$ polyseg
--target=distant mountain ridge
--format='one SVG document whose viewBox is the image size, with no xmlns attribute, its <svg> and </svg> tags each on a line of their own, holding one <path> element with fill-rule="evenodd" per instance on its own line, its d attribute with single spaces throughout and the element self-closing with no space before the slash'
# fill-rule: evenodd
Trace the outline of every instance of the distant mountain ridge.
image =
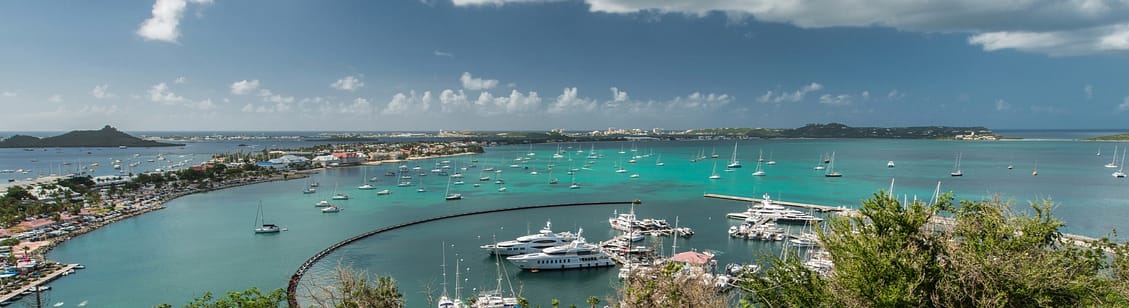
<svg viewBox="0 0 1129 308">
<path fill-rule="evenodd" d="M 165 143 L 141 139 L 122 132 L 106 124 L 101 130 L 78 130 L 52 137 L 40 138 L 24 135 L 16 135 L 0 141 L 0 148 L 32 148 L 55 147 L 117 147 L 121 146 L 132 147 L 157 147 L 184 146 L 180 144 Z"/>
</svg>

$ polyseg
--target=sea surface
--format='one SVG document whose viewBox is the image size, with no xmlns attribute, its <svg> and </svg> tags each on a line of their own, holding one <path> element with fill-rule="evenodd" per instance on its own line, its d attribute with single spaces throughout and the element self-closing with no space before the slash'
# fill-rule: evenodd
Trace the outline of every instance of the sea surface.
<svg viewBox="0 0 1129 308">
<path fill-rule="evenodd" d="M 451 191 L 464 194 L 464 200 L 444 201 L 448 178 L 436 175 L 418 176 L 427 192 L 415 192 L 419 186 L 395 187 L 395 178 L 383 176 L 400 164 L 330 169 L 306 179 L 252 185 L 184 197 L 168 203 L 166 209 L 110 225 L 62 244 L 47 256 L 54 261 L 85 264 L 88 268 L 51 283 L 50 302 L 70 307 L 85 301 L 88 307 L 145 307 L 163 303 L 180 305 L 208 291 L 220 293 L 231 290 L 284 288 L 290 275 L 306 259 L 329 245 L 372 229 L 435 216 L 479 210 L 554 203 L 643 200 L 634 210 L 642 218 L 662 218 L 696 230 L 696 236 L 673 243 L 671 238 L 648 238 L 648 243 L 665 251 L 711 251 L 720 263 L 747 262 L 782 253 L 780 244 L 730 239 L 725 230 L 737 223 L 723 216 L 747 208 L 745 203 L 703 198 L 704 192 L 758 197 L 766 193 L 779 200 L 849 207 L 894 183 L 894 193 L 908 199 L 929 199 L 940 181 L 941 191 L 954 193 L 958 199 L 980 200 L 998 195 L 1022 210 L 1030 200 L 1050 199 L 1058 204 L 1053 213 L 1067 223 L 1066 232 L 1099 237 L 1129 227 L 1129 180 L 1111 177 L 1114 143 L 1081 141 L 1048 135 L 1023 141 L 975 142 L 917 140 L 739 140 L 736 158 L 745 166 L 732 172 L 723 171 L 733 152 L 734 141 L 617 142 L 560 144 L 566 159 L 551 159 L 559 144 L 488 147 L 485 154 L 407 162 L 427 172 L 440 160 L 450 160 L 454 168 L 478 165 L 464 171 L 466 185 L 451 185 Z M 459 272 L 459 293 L 464 298 L 486 289 L 496 289 L 500 270 L 504 290 L 518 291 L 533 303 L 545 306 L 554 298 L 583 307 L 588 296 L 607 297 L 617 285 L 615 268 L 526 273 L 483 252 L 478 246 L 531 233 L 551 219 L 555 231 L 580 230 L 590 243 L 614 237 L 606 221 L 613 213 L 633 210 L 625 206 L 584 206 L 515 211 L 450 219 L 408 227 L 361 240 L 338 250 L 316 264 L 302 283 L 323 282 L 339 264 L 395 278 L 410 307 L 429 306 L 426 291 L 436 294 L 442 289 L 445 253 L 448 293 L 455 293 L 455 271 Z M 87 156 L 91 162 L 132 155 L 206 157 L 211 153 L 268 148 L 276 141 L 242 141 L 251 145 L 239 148 L 236 142 L 199 142 L 176 148 L 41 151 L 0 150 L 0 169 L 9 169 L 59 153 L 58 162 Z M 288 228 L 279 234 L 257 235 L 252 232 L 259 203 L 268 221 Z M 348 193 L 353 199 L 335 202 L 344 209 L 337 214 L 324 214 L 312 205 L 336 192 Z M 507 191 L 499 192 L 495 183 L 476 181 L 483 167 L 501 168 Z M 832 152 L 841 178 L 826 178 L 812 167 Z M 373 185 L 395 191 L 389 197 L 355 189 L 371 176 L 379 178 Z M 768 176 L 752 177 L 758 157 L 779 162 L 763 167 Z M 583 157 L 592 147 L 602 156 L 585 169 Z M 303 195 L 300 191 L 312 181 L 320 182 L 319 194 Z M 691 163 L 690 157 L 717 152 L 720 158 Z M 950 177 L 959 155 L 963 177 Z M 573 178 L 563 172 L 571 167 L 583 169 Z M 517 157 L 533 159 L 512 169 Z M 716 162 L 720 180 L 709 180 Z M 626 165 L 627 173 L 614 173 L 616 164 Z M 652 156 L 628 163 L 631 154 Z M 583 188 L 567 189 L 573 179 Z M 547 184 L 555 176 L 561 184 Z M 550 175 L 548 164 L 556 164 Z"/>
</svg>

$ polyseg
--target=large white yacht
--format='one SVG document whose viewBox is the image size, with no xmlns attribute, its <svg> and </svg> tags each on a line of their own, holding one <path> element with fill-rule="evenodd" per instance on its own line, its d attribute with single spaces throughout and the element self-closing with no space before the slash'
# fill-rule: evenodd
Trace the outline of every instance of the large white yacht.
<svg viewBox="0 0 1129 308">
<path fill-rule="evenodd" d="M 582 229 L 577 233 L 577 239 L 569 244 L 545 249 L 541 252 L 507 257 L 507 259 L 521 269 L 536 270 L 586 268 L 614 266 L 615 262 L 596 245 L 586 243 L 581 235 Z"/>
<path fill-rule="evenodd" d="M 495 244 L 483 245 L 479 247 L 492 253 L 504 256 L 526 254 L 540 252 L 544 249 L 557 246 L 565 245 L 577 239 L 576 235 L 568 231 L 558 233 L 554 233 L 551 229 L 551 220 L 536 234 L 532 234 L 519 237 L 514 240 L 500 242 Z"/>
<path fill-rule="evenodd" d="M 760 205 L 751 205 L 745 212 L 730 213 L 726 214 L 726 218 L 741 220 L 756 220 L 762 218 L 781 223 L 795 223 L 800 224 L 817 221 L 821 221 L 822 219 L 806 213 L 797 210 L 789 209 L 773 203 L 770 196 L 767 193 L 763 195 Z"/>
</svg>

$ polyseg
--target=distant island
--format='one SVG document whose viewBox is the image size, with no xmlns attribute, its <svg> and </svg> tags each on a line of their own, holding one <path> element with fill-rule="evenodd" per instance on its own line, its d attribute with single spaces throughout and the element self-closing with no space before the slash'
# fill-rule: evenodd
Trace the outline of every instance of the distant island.
<svg viewBox="0 0 1129 308">
<path fill-rule="evenodd" d="M 0 141 L 0 148 L 34 148 L 57 147 L 159 147 L 184 146 L 180 144 L 165 143 L 141 139 L 119 131 L 108 125 L 99 130 L 76 130 L 57 136 L 42 138 L 24 135 L 16 135 Z"/>
<path fill-rule="evenodd" d="M 903 127 L 884 128 L 880 127 L 850 127 L 846 125 L 837 123 L 829 123 L 827 124 L 809 124 L 802 127 L 789 129 L 773 128 L 724 128 L 691 130 L 686 134 L 695 135 L 741 135 L 756 138 L 874 138 L 897 139 L 947 139 L 970 140 L 995 140 L 1001 137 L 985 127 L 957 127 L 937 126 Z"/>
<path fill-rule="evenodd" d="M 1096 141 L 1129 141 L 1129 133 L 1125 133 L 1121 134 L 1101 136 L 1088 138 L 1085 140 Z"/>
</svg>

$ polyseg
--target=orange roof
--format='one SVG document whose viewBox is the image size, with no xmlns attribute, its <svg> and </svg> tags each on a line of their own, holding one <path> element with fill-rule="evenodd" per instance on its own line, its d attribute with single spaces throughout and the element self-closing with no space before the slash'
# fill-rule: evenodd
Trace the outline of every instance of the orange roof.
<svg viewBox="0 0 1129 308">
<path fill-rule="evenodd" d="M 713 256 L 706 254 L 693 251 L 689 251 L 685 252 L 679 253 L 672 257 L 672 261 L 681 262 L 699 265 L 703 265 L 707 263 L 711 260 Z"/>
</svg>

